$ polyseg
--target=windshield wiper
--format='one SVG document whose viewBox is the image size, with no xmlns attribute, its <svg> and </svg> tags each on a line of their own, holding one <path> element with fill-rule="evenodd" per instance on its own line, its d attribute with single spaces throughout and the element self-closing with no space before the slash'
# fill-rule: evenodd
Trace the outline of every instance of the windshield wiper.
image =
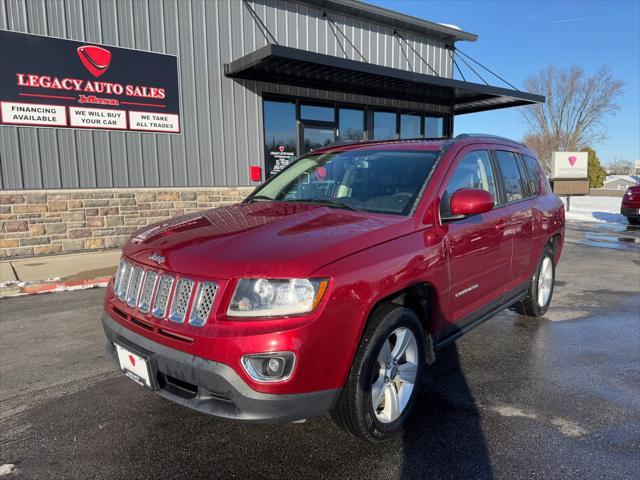
<svg viewBox="0 0 640 480">
<path fill-rule="evenodd" d="M 264 195 L 256 195 L 251 197 L 246 201 L 250 202 L 257 201 L 279 201 Z"/>
<path fill-rule="evenodd" d="M 287 200 L 287 202 L 307 203 L 325 206 L 332 208 L 338 208 L 345 209 L 353 211 L 359 211 L 359 210 L 343 202 L 335 200 L 325 199 L 301 199 L 297 200 L 296 199 L 292 200 Z"/>
</svg>

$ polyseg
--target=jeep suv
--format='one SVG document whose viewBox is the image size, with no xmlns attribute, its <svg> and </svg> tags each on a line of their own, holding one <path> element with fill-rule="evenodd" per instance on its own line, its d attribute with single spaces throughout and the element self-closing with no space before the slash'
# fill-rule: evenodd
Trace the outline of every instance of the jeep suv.
<svg viewBox="0 0 640 480">
<path fill-rule="evenodd" d="M 626 191 L 623 197 L 621 205 L 621 214 L 627 218 L 630 225 L 640 225 L 640 185 L 636 185 L 634 186 L 630 186 Z"/>
<path fill-rule="evenodd" d="M 421 377 L 442 347 L 509 306 L 524 316 L 543 316 L 552 299 L 555 267 L 563 247 L 564 211 L 562 202 L 553 194 L 537 159 L 524 145 L 497 137 L 464 135 L 452 140 L 425 140 L 369 142 L 322 148 L 303 156 L 261 186 L 242 203 L 180 217 L 142 229 L 126 243 L 118 271 L 106 290 L 102 320 L 107 339 L 107 351 L 127 376 L 168 399 L 207 414 L 249 422 L 290 422 L 331 412 L 338 424 L 353 434 L 369 441 L 382 440 L 400 429 L 415 402 Z"/>
</svg>

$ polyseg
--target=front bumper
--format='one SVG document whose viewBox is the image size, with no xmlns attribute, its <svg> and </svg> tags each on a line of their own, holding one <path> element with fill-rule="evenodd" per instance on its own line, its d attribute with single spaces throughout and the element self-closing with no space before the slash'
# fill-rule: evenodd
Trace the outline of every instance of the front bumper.
<svg viewBox="0 0 640 480">
<path fill-rule="evenodd" d="M 640 208 L 636 208 L 622 207 L 621 210 L 621 215 L 622 215 L 626 217 L 636 217 L 640 216 Z"/>
<path fill-rule="evenodd" d="M 321 415 L 330 410 L 337 400 L 341 390 L 337 389 L 298 394 L 268 394 L 257 392 L 249 387 L 232 368 L 226 365 L 172 349 L 141 336 L 125 328 L 115 321 L 108 314 L 102 313 L 102 323 L 107 339 L 106 349 L 107 353 L 117 365 L 117 354 L 114 346 L 115 342 L 149 359 L 153 386 L 153 390 L 161 396 L 182 405 L 204 413 L 224 418 L 257 423 L 278 423 L 294 421 Z"/>
</svg>

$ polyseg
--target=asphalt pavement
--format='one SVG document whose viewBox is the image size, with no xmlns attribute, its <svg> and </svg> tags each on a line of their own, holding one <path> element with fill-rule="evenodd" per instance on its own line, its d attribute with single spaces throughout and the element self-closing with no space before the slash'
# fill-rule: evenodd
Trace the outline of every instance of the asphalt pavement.
<svg viewBox="0 0 640 480">
<path fill-rule="evenodd" d="M 403 435 L 383 444 L 367 445 L 336 428 L 328 416 L 290 425 L 248 425 L 222 421 L 182 408 L 154 395 L 119 373 L 105 357 L 100 317 L 103 289 L 46 294 L 0 300 L 0 473 L 15 464 L 12 472 L 0 478 L 49 479 L 199 479 L 203 478 L 300 479 L 330 478 L 349 479 L 491 479 L 545 478 L 636 479 L 640 468 L 640 229 L 604 225 L 570 224 L 566 246 L 557 273 L 556 292 L 546 318 L 528 319 L 507 311 L 487 322 L 440 353 L 424 381 L 416 408 Z"/>
</svg>

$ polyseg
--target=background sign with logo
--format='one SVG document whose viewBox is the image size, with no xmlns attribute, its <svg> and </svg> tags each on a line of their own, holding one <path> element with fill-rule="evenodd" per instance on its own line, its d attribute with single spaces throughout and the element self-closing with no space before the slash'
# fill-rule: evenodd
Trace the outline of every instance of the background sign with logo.
<svg viewBox="0 0 640 480">
<path fill-rule="evenodd" d="M 584 179 L 588 177 L 588 152 L 554 152 L 552 158 L 551 178 L 558 179 Z"/>
<path fill-rule="evenodd" d="M 166 133 L 180 133 L 180 117 L 177 60 L 174 56 L 0 30 L 0 123 L 5 125 L 94 129 Z"/>
<path fill-rule="evenodd" d="M 292 147 L 285 145 L 274 145 L 267 148 L 266 166 L 266 170 L 269 177 L 276 174 L 280 171 L 287 167 L 296 155 Z"/>
</svg>

